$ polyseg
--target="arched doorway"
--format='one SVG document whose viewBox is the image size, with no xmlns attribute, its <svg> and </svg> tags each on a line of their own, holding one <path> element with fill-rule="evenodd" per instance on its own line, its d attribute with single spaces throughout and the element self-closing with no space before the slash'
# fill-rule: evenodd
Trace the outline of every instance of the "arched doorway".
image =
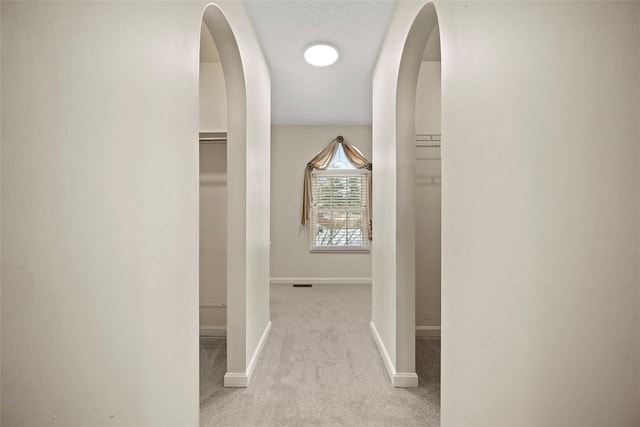
<svg viewBox="0 0 640 427">
<path fill-rule="evenodd" d="M 269 305 L 269 270 L 270 138 L 270 83 L 268 69 L 257 39 L 251 36 L 237 37 L 233 28 L 243 29 L 251 24 L 243 4 L 225 4 L 224 8 L 212 3 L 204 9 L 201 22 L 209 31 L 217 49 L 224 78 L 224 90 L 226 94 L 226 309 L 226 371 L 224 378 L 224 387 L 246 387 L 249 383 L 254 369 L 271 327 Z"/>
<path fill-rule="evenodd" d="M 221 70 L 225 95 L 224 111 L 226 118 L 222 124 L 218 119 L 217 124 L 226 128 L 224 151 L 226 161 L 220 164 L 221 145 L 206 151 L 219 151 L 211 154 L 220 169 L 226 172 L 210 179 L 220 185 L 224 181 L 224 200 L 226 207 L 226 214 L 218 213 L 218 218 L 226 218 L 224 226 L 225 243 L 220 245 L 220 231 L 218 226 L 218 240 L 215 245 L 218 251 L 223 250 L 224 257 L 220 256 L 215 260 L 217 269 L 224 269 L 223 274 L 219 271 L 211 275 L 224 279 L 224 286 L 216 292 L 209 292 L 208 298 L 215 298 L 216 305 L 222 305 L 219 300 L 225 300 L 226 313 L 223 313 L 226 330 L 226 354 L 225 385 L 234 386 L 233 381 L 228 385 L 226 379 L 227 373 L 244 372 L 246 368 L 245 361 L 245 316 L 244 289 L 240 286 L 229 286 L 230 283 L 237 283 L 242 280 L 243 272 L 233 260 L 243 257 L 243 248 L 235 243 L 242 239 L 244 224 L 233 220 L 240 212 L 244 212 L 245 206 L 232 196 L 244 180 L 243 170 L 236 166 L 243 163 L 243 156 L 246 134 L 246 113 L 244 72 L 236 39 L 226 17 L 217 5 L 211 3 L 204 11 L 201 24 L 210 35 L 216 48 Z M 201 219 L 200 224 L 207 223 L 207 219 Z M 201 266 L 201 277 L 206 270 Z M 206 81 L 201 77 L 200 84 Z"/>
<path fill-rule="evenodd" d="M 416 310 L 416 192 L 416 127 L 415 123 L 416 89 L 423 54 L 429 37 L 439 23 L 434 3 L 419 4 L 401 3 L 398 7 L 379 57 L 373 80 L 373 162 L 381 165 L 376 168 L 373 185 L 373 220 L 374 228 L 373 253 L 372 330 L 391 379 L 395 387 L 418 387 L 415 364 Z"/>
<path fill-rule="evenodd" d="M 436 25 L 428 39 L 421 60 L 416 90 L 415 126 L 415 293 L 416 371 L 420 379 L 420 386 L 428 388 L 430 395 L 440 395 L 441 311 L 441 207 L 442 194 L 441 105 L 441 63 L 439 26 Z"/>
<path fill-rule="evenodd" d="M 210 30 L 203 21 L 201 25 L 199 76 L 199 233 L 199 276 L 200 402 L 207 402 L 215 390 L 215 386 L 221 382 L 227 369 L 227 203 L 227 105 L 224 75 L 219 53 Z"/>
</svg>

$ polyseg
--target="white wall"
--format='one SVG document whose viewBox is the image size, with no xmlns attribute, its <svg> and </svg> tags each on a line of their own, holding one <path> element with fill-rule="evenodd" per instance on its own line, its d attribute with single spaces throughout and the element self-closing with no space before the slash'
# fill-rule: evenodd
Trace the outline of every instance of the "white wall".
<svg viewBox="0 0 640 427">
<path fill-rule="evenodd" d="M 2 63 L 3 67 L 2 119 L 3 135 L 2 193 L 3 265 L 3 345 L 2 364 L 2 425 L 137 424 L 197 424 L 198 418 L 197 273 L 197 69 L 198 5 L 75 3 L 3 3 Z"/>
<path fill-rule="evenodd" d="M 229 162 L 227 167 L 229 203 L 228 224 L 240 220 L 244 220 L 245 257 L 230 259 L 233 253 L 229 252 L 228 271 L 235 265 L 245 270 L 245 292 L 246 310 L 243 314 L 246 320 L 246 361 L 244 369 L 250 379 L 250 370 L 258 357 L 260 339 L 268 332 L 270 325 L 270 199 L 271 93 L 270 72 L 246 9 L 244 3 L 231 0 L 224 3 L 223 10 L 231 24 L 240 49 L 246 88 L 246 120 L 243 125 L 246 130 L 246 144 L 244 148 L 233 144 L 235 132 L 235 119 L 228 116 L 228 133 L 227 156 L 232 158 L 235 149 L 244 149 L 244 165 Z M 241 192 L 234 190 L 232 173 L 237 173 L 240 168 L 245 170 L 244 186 Z M 230 209 L 233 205 L 234 198 L 244 196 L 246 216 Z M 229 100 L 227 114 L 231 110 L 235 100 Z M 220 45 L 216 42 L 224 65 Z M 224 80 L 229 80 L 226 70 Z M 237 282 L 231 281 L 233 289 Z"/>
<path fill-rule="evenodd" d="M 390 28 L 383 43 L 373 75 L 372 118 L 372 161 L 376 167 L 372 177 L 372 192 L 373 204 L 372 221 L 375 225 L 372 246 L 372 324 L 379 335 L 383 356 L 388 357 L 387 366 L 395 366 L 396 354 L 396 343 L 395 338 L 396 322 L 395 255 L 395 247 L 396 243 L 395 226 L 396 211 L 395 202 L 395 153 L 395 121 L 386 118 L 395 116 L 394 106 L 395 102 L 395 87 L 394 80 L 397 80 L 397 71 L 394 67 L 380 66 L 380 60 L 387 61 L 391 64 L 398 64 L 401 56 L 401 51 L 394 47 L 402 44 L 403 32 L 393 31 L 395 19 L 391 19 Z M 396 6 L 396 16 L 399 10 Z"/>
<path fill-rule="evenodd" d="M 373 74 L 373 162 L 377 167 L 373 176 L 373 210 L 374 234 L 372 259 L 373 269 L 372 310 L 372 328 L 389 374 L 395 386 L 418 387 L 418 380 L 415 370 L 415 212 L 415 122 L 416 90 L 421 58 L 428 36 L 437 23 L 435 12 L 422 14 L 416 25 L 419 34 L 410 42 L 411 46 L 405 48 L 405 41 L 411 25 L 420 7 L 418 2 L 398 2 L 394 13 Z"/>
<path fill-rule="evenodd" d="M 104 3 L 2 2 L 2 255 L 2 425 L 198 425 L 198 43 L 204 2 Z M 247 95 L 255 105 L 247 111 L 247 145 L 261 156 L 269 155 L 269 75 L 242 4 L 228 3 L 222 7 L 238 36 L 241 55 L 247 56 Z M 248 241 L 247 288 L 262 285 L 262 291 L 253 293 L 246 325 L 249 352 L 255 331 L 268 323 L 268 242 L 263 233 Z M 248 185 L 258 184 L 264 191 L 256 200 L 268 212 L 268 156 L 246 179 Z"/>
<path fill-rule="evenodd" d="M 443 327 L 443 423 L 452 424 L 486 423 L 628 425 L 640 424 L 638 400 L 638 236 L 629 233 L 638 223 L 638 104 L 640 97 L 638 71 L 638 3 L 574 3 L 451 5 L 440 8 L 443 49 L 443 172 Z M 508 381 L 494 387 L 496 371 Z M 472 361 L 460 355 L 475 354 Z"/>
<path fill-rule="evenodd" d="M 1 302 L 2 276 L 1 271 L 2 273 L 2 245 L 1 226 L 0 228 L 0 334 L 1 336 L 2 326 L 1 321 L 2 317 Z M 2 175 L 1 171 L 2 157 L 1 159 L 2 145 L 2 122 L 0 119 L 0 188 L 2 187 L 2 183 L 1 179 Z M 1 56 L 0 59 L 0 111 L 2 111 L 2 75 Z M 2 46 L 2 5 L 0 2 L 0 46 Z M 2 406 L 1 391 L 2 387 L 0 387 L 0 424 L 2 417 Z M 1 346 L 2 340 L 0 335 L 0 361 L 2 360 L 2 355 Z M 2 365 L 0 362 L 0 384 L 1 384 L 2 372 Z M 2 211 L 1 196 L 0 198 L 0 217 Z"/>
<path fill-rule="evenodd" d="M 227 178 L 226 174 L 227 166 L 226 144 L 201 144 L 199 150 L 199 166 L 200 182 L 199 205 L 199 244 L 200 250 L 199 267 L 199 280 L 200 284 L 199 303 L 202 306 L 227 304 Z M 227 99 L 222 64 L 218 62 L 201 62 L 199 72 L 199 92 L 200 132 L 227 132 Z"/>
<path fill-rule="evenodd" d="M 371 257 L 369 253 L 310 253 L 310 240 L 308 227 L 302 229 L 300 222 L 304 169 L 307 163 L 336 137 L 341 134 L 346 141 L 360 149 L 365 157 L 371 160 L 371 126 L 341 126 L 272 126 L 271 184 L 272 186 L 271 221 L 271 272 L 272 280 L 278 282 L 316 282 L 318 278 L 328 281 L 344 279 L 371 281 Z"/>
<path fill-rule="evenodd" d="M 415 321 L 417 326 L 439 327 L 441 322 L 441 183 L 422 180 L 416 180 L 416 227 L 415 231 L 416 241 L 415 255 L 416 259 L 416 293 L 415 298 L 416 310 Z M 427 333 L 423 335 L 432 335 Z"/>
<path fill-rule="evenodd" d="M 638 258 L 639 131 L 637 121 L 640 97 L 638 3 L 584 2 L 442 2 L 438 8 L 442 45 L 443 224 L 442 425 L 638 425 L 639 417 Z M 416 3 L 398 3 L 405 21 L 393 20 L 387 42 L 397 42 L 410 26 Z M 383 49 L 376 75 L 390 77 L 396 57 Z M 376 151 L 376 127 L 394 128 L 394 116 L 376 119 L 374 108 L 374 162 Z M 399 122 L 398 133 L 410 124 Z M 410 97 L 398 94 L 399 104 Z M 398 185 L 399 192 L 412 190 Z"/>
<path fill-rule="evenodd" d="M 200 163 L 199 232 L 200 261 L 199 278 L 200 287 L 199 300 L 199 306 L 226 305 L 227 301 L 227 181 L 226 173 L 227 161 L 225 144 L 200 144 L 199 165 Z"/>
<path fill-rule="evenodd" d="M 441 61 L 422 61 L 420 67 L 418 78 L 416 93 L 415 119 L 416 133 L 433 134 L 437 134 L 441 133 Z"/>
<path fill-rule="evenodd" d="M 435 174 L 428 179 L 416 179 L 416 227 L 415 231 L 416 239 L 415 253 L 416 261 L 416 294 L 415 298 L 416 310 L 415 321 L 417 326 L 439 327 L 441 322 L 441 180 L 440 174 Z M 416 93 L 415 121 L 416 133 L 429 134 L 440 134 L 441 104 L 441 65 L 439 61 L 422 61 L 419 72 Z M 425 335 L 438 335 L 436 331 L 416 331 Z"/>
<path fill-rule="evenodd" d="M 204 132 L 226 132 L 227 128 L 226 98 L 224 77 L 221 63 L 200 63 L 200 73 L 199 98 L 200 130 Z"/>
</svg>

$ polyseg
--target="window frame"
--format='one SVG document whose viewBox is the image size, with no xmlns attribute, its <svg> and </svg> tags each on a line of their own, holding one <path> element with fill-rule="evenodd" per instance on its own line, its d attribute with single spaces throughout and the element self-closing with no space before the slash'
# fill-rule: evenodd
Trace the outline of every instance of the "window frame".
<svg viewBox="0 0 640 427">
<path fill-rule="evenodd" d="M 312 201 L 310 208 L 310 217 L 311 222 L 309 231 L 310 237 L 310 253 L 370 253 L 370 242 L 368 230 L 370 221 L 368 207 L 369 199 L 368 192 L 368 188 L 365 188 L 366 203 L 362 206 L 356 209 L 348 209 L 346 210 L 359 211 L 363 216 L 363 225 L 362 229 L 363 239 L 362 238 L 363 245 L 332 245 L 315 245 L 315 225 L 313 222 L 316 218 L 318 209 Z M 365 168 L 361 169 L 353 168 L 345 168 L 343 169 L 314 169 L 311 173 L 311 201 L 315 200 L 315 176 L 339 175 L 340 176 L 356 176 L 360 178 L 366 186 L 370 185 L 368 176 L 372 172 Z"/>
</svg>

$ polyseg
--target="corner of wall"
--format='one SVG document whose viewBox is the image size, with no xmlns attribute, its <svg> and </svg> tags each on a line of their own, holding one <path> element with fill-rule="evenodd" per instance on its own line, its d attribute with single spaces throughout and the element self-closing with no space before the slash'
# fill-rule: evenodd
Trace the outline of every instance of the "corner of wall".
<svg viewBox="0 0 640 427">
<path fill-rule="evenodd" d="M 373 321 L 370 321 L 370 329 L 378 349 L 385 365 L 388 374 L 392 383 L 395 373 L 395 369 L 393 363 L 387 350 Z"/>
<path fill-rule="evenodd" d="M 269 297 L 269 254 L 270 156 L 270 83 L 268 67 L 244 3 L 221 1 L 217 6 L 220 13 L 211 8 L 212 19 L 218 19 L 225 28 L 224 37 L 234 37 L 233 58 L 225 57 L 223 45 L 218 43 L 205 13 L 205 21 L 212 32 L 221 57 L 227 90 L 227 118 L 229 141 L 227 154 L 228 162 L 228 241 L 233 241 L 235 245 L 228 244 L 228 283 L 244 284 L 227 288 L 228 318 L 231 319 L 232 303 L 238 308 L 233 318 L 235 325 L 228 320 L 227 365 L 228 373 L 225 377 L 225 385 L 242 387 L 247 385 L 260 352 L 270 328 Z M 232 332 L 236 327 L 239 332 L 232 341 Z M 236 88 L 233 94 L 229 89 L 231 84 Z M 232 232 L 237 238 L 229 238 Z"/>
<path fill-rule="evenodd" d="M 233 388 L 239 388 L 248 387 L 251 381 L 252 376 L 258 361 L 261 355 L 271 330 L 272 322 L 268 321 L 256 348 L 250 359 L 246 372 L 227 372 L 224 377 L 224 387 Z"/>
<path fill-rule="evenodd" d="M 1 309 L 2 303 L 1 299 L 2 291 L 2 235 L 1 231 L 2 229 L 1 225 L 2 209 L 1 199 L 2 191 L 1 166 L 0 168 L 0 423 L 1 425 L 2 413 L 2 399 L 1 395 L 2 385 L 2 346 L 1 348 L 2 338 Z M 2 117 L 2 58 L 0 57 L 0 117 Z M 2 45 L 2 15 L 3 3 L 0 1 L 0 55 L 2 51 L 1 47 Z M 1 164 L 2 140 L 2 125 L 0 119 L 0 166 Z"/>
<path fill-rule="evenodd" d="M 419 386 L 419 380 L 417 374 L 414 372 L 397 372 L 394 365 L 373 321 L 370 321 L 370 329 L 385 365 L 389 377 L 394 387 L 399 388 L 414 388 Z"/>
<path fill-rule="evenodd" d="M 639 161 L 640 159 L 640 4 L 636 4 L 637 27 L 638 55 L 638 93 L 637 97 L 638 103 L 638 143 Z M 638 356 L 638 392 L 639 400 L 637 406 L 638 410 L 638 414 L 636 414 L 637 419 L 640 420 L 640 353 Z M 640 272 L 639 270 L 638 285 L 638 291 L 639 305 L 640 303 Z M 640 219 L 639 217 L 638 244 L 640 247 Z M 640 315 L 638 321 L 638 336 L 640 342 Z M 640 258 L 638 261 L 638 265 L 640 265 Z"/>
</svg>

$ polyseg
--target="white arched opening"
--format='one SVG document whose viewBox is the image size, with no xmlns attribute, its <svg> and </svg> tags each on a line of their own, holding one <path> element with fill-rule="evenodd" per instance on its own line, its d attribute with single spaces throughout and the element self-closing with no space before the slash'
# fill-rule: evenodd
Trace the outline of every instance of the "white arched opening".
<svg viewBox="0 0 640 427">
<path fill-rule="evenodd" d="M 637 424 L 637 380 L 627 374 L 637 368 L 637 340 L 629 340 L 637 330 L 637 288 L 632 259 L 638 248 L 622 237 L 633 227 L 627 214 L 636 208 L 632 183 L 637 149 L 637 122 L 620 119 L 638 103 L 629 87 L 637 87 L 637 74 L 617 72 L 634 69 L 619 64 L 637 57 L 637 43 L 621 34 L 634 34 L 636 11 L 626 5 L 587 7 L 583 4 L 541 3 L 513 6 L 467 2 L 438 2 L 437 9 L 442 39 L 442 132 L 443 136 L 442 239 L 442 422 L 447 425 L 546 424 Z M 413 272 L 409 214 L 415 209 L 403 191 L 410 191 L 402 174 L 403 129 L 414 130 L 406 121 L 412 119 L 410 95 L 401 89 L 407 82 L 401 68 L 421 57 L 421 47 L 411 50 L 412 34 L 422 13 L 436 9 L 427 3 L 399 2 L 374 74 L 373 161 L 376 166 L 374 185 L 373 323 L 392 374 L 411 372 L 409 344 L 412 327 L 404 316 L 412 311 L 408 278 L 402 272 Z M 602 151 L 603 136 L 617 143 L 616 150 Z M 612 316 L 620 320 L 613 329 L 604 320 Z M 610 174 L 593 174 L 607 164 Z M 593 238 L 605 229 L 606 240 Z M 602 407 L 616 407 L 616 411 L 601 411 Z"/>
<path fill-rule="evenodd" d="M 211 34 L 218 52 L 224 75 L 226 98 L 226 113 L 227 147 L 226 151 L 227 213 L 226 246 L 227 354 L 227 366 L 223 384 L 227 387 L 247 387 L 259 355 L 270 329 L 268 274 L 269 258 L 269 134 L 270 111 L 269 104 L 270 84 L 268 80 L 268 71 L 263 57 L 257 55 L 251 40 L 245 40 L 245 45 L 238 38 L 244 27 L 235 32 L 225 14 L 242 14 L 243 21 L 247 17 L 243 7 L 233 5 L 225 6 L 225 13 L 216 4 L 210 4 L 204 10 L 202 21 Z M 248 88 L 251 84 L 252 106 L 247 101 Z"/>
<path fill-rule="evenodd" d="M 227 344 L 227 216 L 227 107 L 225 81 L 219 53 L 214 40 L 207 26 L 202 21 L 200 39 L 199 89 L 199 278 L 199 326 L 200 344 L 199 355 L 200 377 L 200 402 L 207 399 L 213 386 L 221 383 L 227 368 L 226 358 Z"/>
<path fill-rule="evenodd" d="M 441 126 L 441 66 L 439 26 L 436 26 L 429 37 L 421 60 L 416 91 L 415 122 L 415 289 L 416 372 L 429 388 L 435 380 L 439 392 L 440 378 L 441 296 L 441 189 L 442 185 Z"/>
<path fill-rule="evenodd" d="M 376 172 L 373 177 L 373 222 L 374 232 L 372 256 L 373 271 L 372 308 L 371 328 L 394 386 L 399 387 L 417 387 L 418 383 L 415 366 L 415 131 L 416 88 L 422 56 L 429 37 L 438 23 L 435 6 L 431 3 L 424 4 L 400 3 L 397 8 L 379 56 L 373 79 L 373 161 L 376 165 Z"/>
</svg>

